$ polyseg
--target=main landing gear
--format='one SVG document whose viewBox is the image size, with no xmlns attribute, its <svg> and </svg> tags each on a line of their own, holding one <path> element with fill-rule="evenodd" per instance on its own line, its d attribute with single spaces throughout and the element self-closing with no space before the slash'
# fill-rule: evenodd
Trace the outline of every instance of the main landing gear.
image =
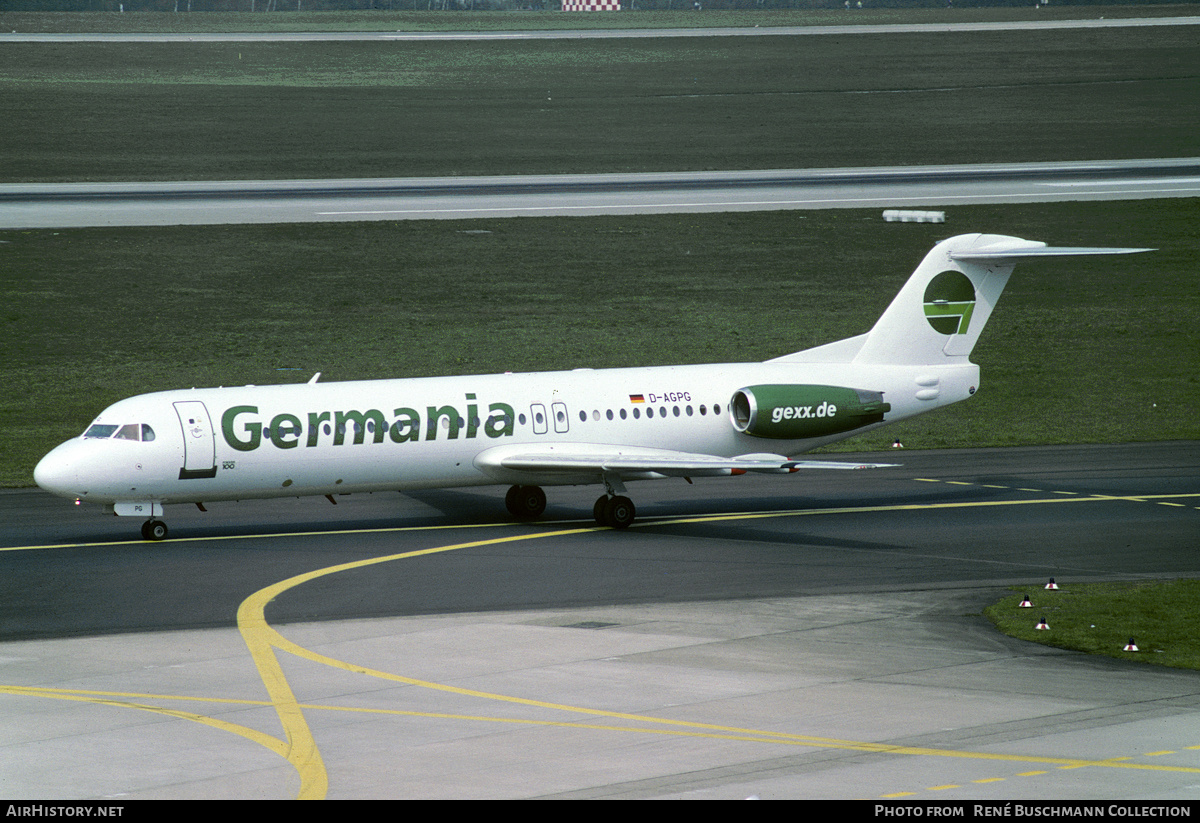
<svg viewBox="0 0 1200 823">
<path fill-rule="evenodd" d="M 636 509 L 630 498 L 626 496 L 626 489 L 619 475 L 612 472 L 605 472 L 602 477 L 606 492 L 594 503 L 593 514 L 598 524 L 616 529 L 626 529 L 635 521 Z"/>
<path fill-rule="evenodd" d="M 519 520 L 531 520 L 540 516 L 546 508 L 546 496 L 543 490 L 538 486 L 512 486 L 507 492 L 505 501 L 508 511 Z"/>
<path fill-rule="evenodd" d="M 604 495 L 597 499 L 593 509 L 594 516 L 598 524 L 616 529 L 623 529 L 632 524 L 636 515 L 636 510 L 632 501 L 627 497 L 618 495 L 614 496 Z"/>
<path fill-rule="evenodd" d="M 157 541 L 164 540 L 168 534 L 167 525 L 162 521 L 155 519 L 151 519 L 143 523 L 141 529 L 142 538 L 146 540 Z"/>
<path fill-rule="evenodd" d="M 636 515 L 636 509 L 632 501 L 626 496 L 614 493 L 610 492 L 598 498 L 592 510 L 597 524 L 623 530 L 632 524 Z M 540 516 L 546 508 L 546 495 L 539 486 L 512 486 L 507 492 L 505 501 L 508 511 L 518 520 L 532 520 Z"/>
</svg>

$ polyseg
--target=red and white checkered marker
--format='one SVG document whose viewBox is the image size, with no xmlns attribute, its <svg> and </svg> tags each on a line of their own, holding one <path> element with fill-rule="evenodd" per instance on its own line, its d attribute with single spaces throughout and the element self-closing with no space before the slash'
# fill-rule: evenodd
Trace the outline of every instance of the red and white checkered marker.
<svg viewBox="0 0 1200 823">
<path fill-rule="evenodd" d="M 1031 608 L 1032 604 L 1030 600 L 1027 595 L 1023 599 L 1019 604 L 1019 608 Z"/>
<path fill-rule="evenodd" d="M 1059 588 L 1054 579 L 1055 578 L 1051 578 L 1044 588 L 1047 590 L 1058 590 Z"/>
<path fill-rule="evenodd" d="M 1038 630 L 1049 630 L 1049 627 L 1044 617 L 1038 623 L 1035 628 Z"/>
<path fill-rule="evenodd" d="M 1134 641 L 1134 638 L 1130 638 L 1128 644 L 1124 646 L 1123 650 L 1129 652 L 1135 652 L 1139 651 L 1139 650 Z"/>
</svg>

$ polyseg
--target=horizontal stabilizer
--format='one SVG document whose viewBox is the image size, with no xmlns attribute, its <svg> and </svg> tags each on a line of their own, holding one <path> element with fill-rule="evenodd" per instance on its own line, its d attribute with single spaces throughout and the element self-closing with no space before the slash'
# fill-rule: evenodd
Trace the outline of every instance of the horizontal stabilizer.
<svg viewBox="0 0 1200 823">
<path fill-rule="evenodd" d="M 1000 243 L 989 246 L 960 251 L 950 251 L 949 256 L 951 260 L 977 262 L 1024 259 L 1045 257 L 1128 254 L 1151 251 L 1155 249 L 1143 248 L 1090 247 L 1053 247 L 1039 242 L 1019 241 L 1015 243 Z"/>
</svg>

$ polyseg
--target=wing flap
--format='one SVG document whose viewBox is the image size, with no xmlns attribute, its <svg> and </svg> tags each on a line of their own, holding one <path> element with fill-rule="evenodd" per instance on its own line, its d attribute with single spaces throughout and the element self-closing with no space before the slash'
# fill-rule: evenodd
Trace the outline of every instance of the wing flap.
<svg viewBox="0 0 1200 823">
<path fill-rule="evenodd" d="M 895 465 L 814 460 L 797 460 L 774 454 L 750 454 L 732 457 L 689 453 L 670 450 L 596 446 L 591 444 L 557 444 L 541 448 L 522 446 L 507 446 L 489 450 L 477 456 L 474 464 L 483 471 L 494 476 L 510 472 L 527 473 L 533 475 L 595 475 L 616 474 L 621 476 L 654 475 L 665 477 L 690 477 L 725 476 L 748 473 L 791 473 L 803 470 L 879 468 Z"/>
</svg>

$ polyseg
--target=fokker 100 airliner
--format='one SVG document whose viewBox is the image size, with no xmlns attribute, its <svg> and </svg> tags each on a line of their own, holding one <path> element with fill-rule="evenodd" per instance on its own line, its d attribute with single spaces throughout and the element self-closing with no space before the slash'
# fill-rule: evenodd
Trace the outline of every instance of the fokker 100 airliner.
<svg viewBox="0 0 1200 823">
<path fill-rule="evenodd" d="M 306 384 L 232 387 L 158 392 L 122 400 L 104 410 L 82 435 L 53 449 L 34 469 L 37 485 L 55 494 L 104 505 L 115 515 L 143 517 L 142 536 L 149 540 L 165 539 L 168 526 L 160 519 L 165 505 L 273 497 L 340 494 L 502 484 L 510 486 L 505 502 L 514 518 L 536 519 L 547 505 L 543 486 L 599 484 L 606 490 L 593 507 L 598 524 L 628 528 L 636 514 L 625 488 L 626 481 L 876 467 L 883 465 L 796 459 L 794 455 L 970 397 L 979 386 L 979 369 L 968 358 L 1018 259 L 1066 255 L 1131 253 L 1148 249 L 1053 247 L 1008 236 L 969 234 L 937 243 L 868 333 L 762 362 L 319 383 L 317 374 Z"/>
</svg>

